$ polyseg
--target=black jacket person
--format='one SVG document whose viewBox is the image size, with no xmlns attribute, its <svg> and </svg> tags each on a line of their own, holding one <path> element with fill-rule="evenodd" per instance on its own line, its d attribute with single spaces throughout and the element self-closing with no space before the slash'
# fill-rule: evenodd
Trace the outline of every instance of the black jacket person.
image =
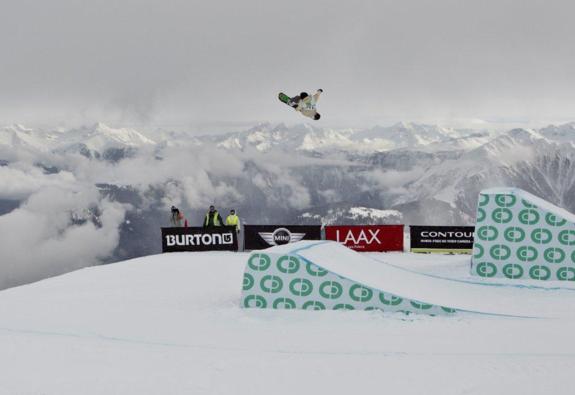
<svg viewBox="0 0 575 395">
<path fill-rule="evenodd" d="M 209 210 L 204 219 L 203 226 L 204 228 L 208 228 L 222 226 L 223 223 L 222 218 L 213 205 L 211 206 L 210 206 Z"/>
</svg>

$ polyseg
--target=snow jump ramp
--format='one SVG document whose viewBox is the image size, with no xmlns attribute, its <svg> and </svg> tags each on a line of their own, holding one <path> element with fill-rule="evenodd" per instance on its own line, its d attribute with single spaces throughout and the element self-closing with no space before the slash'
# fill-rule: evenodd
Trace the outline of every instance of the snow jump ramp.
<svg viewBox="0 0 575 395">
<path fill-rule="evenodd" d="M 479 196 L 477 212 L 477 222 L 471 273 L 481 277 L 502 277 L 513 279 L 575 281 L 575 215 L 542 199 L 519 189 L 511 188 L 495 188 L 482 191 Z"/>
<path fill-rule="evenodd" d="M 242 307 L 251 308 L 326 310 L 371 310 L 375 309 L 393 312 L 420 313 L 431 315 L 446 315 L 465 312 L 518 317 L 547 318 L 573 315 L 575 310 L 575 291 L 567 289 L 561 290 L 500 284 L 488 284 L 435 277 L 407 270 L 370 258 L 331 241 L 303 241 L 254 252 L 250 255 L 245 269 L 241 302 Z"/>
</svg>

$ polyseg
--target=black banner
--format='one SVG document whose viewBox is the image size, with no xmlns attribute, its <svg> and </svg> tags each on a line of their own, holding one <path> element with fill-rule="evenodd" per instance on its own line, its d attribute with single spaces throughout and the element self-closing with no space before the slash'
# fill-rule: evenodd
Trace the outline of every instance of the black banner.
<svg viewBox="0 0 575 395">
<path fill-rule="evenodd" d="M 302 240 L 321 240 L 321 225 L 306 226 L 298 225 L 290 225 L 286 226 L 280 225 L 244 225 L 244 250 L 256 250 L 268 248 L 273 246 L 286 244 L 296 242 Z"/>
<path fill-rule="evenodd" d="M 219 227 L 207 229 L 200 227 L 172 227 L 168 228 L 162 228 L 162 252 L 169 252 L 192 251 L 237 251 L 238 245 L 237 234 L 234 227 Z"/>
<path fill-rule="evenodd" d="M 410 250 L 413 252 L 440 252 L 463 253 L 472 253 L 473 244 L 474 226 L 410 226 Z"/>
</svg>

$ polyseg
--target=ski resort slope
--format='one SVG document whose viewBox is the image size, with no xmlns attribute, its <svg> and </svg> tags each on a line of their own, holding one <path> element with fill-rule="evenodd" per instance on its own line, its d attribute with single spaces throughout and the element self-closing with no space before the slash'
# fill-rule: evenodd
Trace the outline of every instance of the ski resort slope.
<svg viewBox="0 0 575 395">
<path fill-rule="evenodd" d="M 388 392 L 395 394 L 570 394 L 572 373 L 575 369 L 575 345 L 571 339 L 575 329 L 575 315 L 548 319 L 530 319 L 461 313 L 447 317 L 436 317 L 356 311 L 317 311 L 244 309 L 239 306 L 242 277 L 248 253 L 174 253 L 136 259 L 116 264 L 89 268 L 50 279 L 0 292 L 0 364 L 2 371 L 0 394 L 305 394 L 338 394 Z M 370 254 L 369 256 L 409 270 L 425 271 L 435 276 L 449 277 L 468 270 L 469 257 L 398 254 Z"/>
<path fill-rule="evenodd" d="M 526 286 L 518 286 L 512 283 L 501 283 L 474 281 L 464 281 L 414 272 L 397 265 L 386 264 L 385 258 L 377 261 L 365 255 L 351 250 L 335 242 L 329 241 L 303 241 L 294 244 L 278 247 L 268 250 L 280 253 L 290 253 L 301 257 L 328 271 L 379 291 L 431 304 L 453 308 L 462 311 L 484 314 L 536 318 L 557 318 L 563 316 L 571 316 L 575 314 L 575 288 L 567 282 L 556 282 L 554 286 L 545 286 L 545 282 Z"/>
</svg>

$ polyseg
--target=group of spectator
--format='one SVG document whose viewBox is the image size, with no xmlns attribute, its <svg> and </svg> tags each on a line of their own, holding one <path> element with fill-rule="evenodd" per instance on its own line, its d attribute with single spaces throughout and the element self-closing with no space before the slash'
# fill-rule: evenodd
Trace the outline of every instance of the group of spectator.
<svg viewBox="0 0 575 395">
<path fill-rule="evenodd" d="M 225 222 L 223 221 L 221 216 L 213 204 L 211 205 L 203 220 L 203 228 L 212 228 L 222 226 L 233 226 L 239 234 L 240 228 L 240 220 L 234 209 L 231 209 L 229 214 L 226 218 Z M 171 212 L 170 222 L 173 227 L 177 227 L 188 226 L 188 221 L 184 217 L 183 213 L 176 207 L 172 205 Z"/>
</svg>

